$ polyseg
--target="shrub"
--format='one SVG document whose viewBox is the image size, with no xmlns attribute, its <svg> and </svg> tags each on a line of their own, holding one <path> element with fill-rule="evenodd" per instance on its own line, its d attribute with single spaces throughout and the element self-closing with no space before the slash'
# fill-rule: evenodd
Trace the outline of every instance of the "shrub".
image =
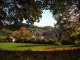
<svg viewBox="0 0 80 60">
<path fill-rule="evenodd" d="M 53 37 L 54 43 L 54 44 L 58 43 L 58 38 L 57 37 Z"/>
<path fill-rule="evenodd" d="M 79 45 L 80 44 L 80 40 L 75 40 L 74 43 L 75 45 Z"/>
<path fill-rule="evenodd" d="M 32 34 L 28 33 L 24 36 L 25 41 L 26 40 L 31 40 L 32 38 Z"/>
<path fill-rule="evenodd" d="M 0 42 L 4 42 L 6 37 L 7 36 L 1 35 L 0 38 Z"/>
<path fill-rule="evenodd" d="M 37 38 L 36 43 L 43 43 L 42 40 L 44 39 L 41 38 Z"/>
<path fill-rule="evenodd" d="M 44 38 L 42 42 L 44 43 L 48 43 L 49 41 L 49 40 L 45 38 L 45 40 Z"/>
<path fill-rule="evenodd" d="M 72 43 L 66 40 L 64 40 L 60 43 L 63 45 L 68 45 Z"/>
<path fill-rule="evenodd" d="M 37 38 L 36 40 L 36 38 L 32 38 L 31 41 L 32 43 L 36 43 Z"/>
<path fill-rule="evenodd" d="M 76 45 L 78 45 L 78 40 L 75 40 L 74 43 Z"/>
</svg>

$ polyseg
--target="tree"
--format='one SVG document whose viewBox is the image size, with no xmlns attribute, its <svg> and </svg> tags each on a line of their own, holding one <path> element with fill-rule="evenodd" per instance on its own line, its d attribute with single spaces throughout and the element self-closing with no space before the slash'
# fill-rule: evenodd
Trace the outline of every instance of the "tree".
<svg viewBox="0 0 80 60">
<path fill-rule="evenodd" d="M 38 23 L 39 19 L 43 16 L 41 16 L 42 12 L 41 5 L 40 1 L 30 0 L 26 1 L 28 0 L 0 0 L 1 4 L 0 5 L 0 9 L 2 13 L 0 13 L 1 16 L 0 15 L 1 19 L 0 17 L 0 22 L 4 24 L 4 25 L 17 24 L 21 24 L 19 23 L 23 22 L 24 18 L 26 21 L 26 23 L 31 24 L 35 24 L 33 23 L 37 21 Z M 6 15 L 4 17 L 1 15 Z M 5 21 L 6 21 L 6 22 L 5 23 Z"/>
<path fill-rule="evenodd" d="M 22 26 L 21 28 L 20 26 L 20 31 L 22 38 L 27 32 L 27 31 L 26 27 Z"/>
<path fill-rule="evenodd" d="M 27 31 L 26 27 L 22 26 L 21 28 L 20 26 L 20 37 L 19 37 L 22 41 L 23 43 L 25 38 L 25 37 L 27 33 Z"/>
<path fill-rule="evenodd" d="M 39 22 L 39 19 L 43 16 L 41 15 L 43 10 L 46 9 L 46 10 L 50 10 L 50 11 L 56 19 L 57 23 L 57 26 L 58 24 L 60 31 L 61 29 L 61 34 L 58 35 L 65 34 L 66 35 L 68 31 L 69 34 L 66 36 L 70 35 L 75 35 L 71 33 L 74 33 L 72 32 L 76 33 L 74 32 L 76 31 L 80 31 L 80 30 L 77 30 L 80 28 L 78 28 L 76 23 L 77 23 L 78 19 L 79 20 L 80 18 L 78 17 L 79 19 L 74 18 L 76 19 L 75 20 L 77 21 L 70 21 L 72 22 L 68 21 L 68 20 L 69 19 L 69 20 L 73 20 L 71 19 L 65 14 L 67 14 L 71 17 L 70 13 L 69 15 L 68 12 L 69 8 L 73 6 L 71 5 L 75 5 L 76 6 L 78 10 L 75 11 L 78 11 L 73 13 L 78 14 L 79 14 L 79 16 L 80 16 L 80 4 L 80 0 L 0 0 L 0 25 L 1 27 L 12 24 L 17 24 L 15 25 L 19 24 L 18 25 L 23 22 L 24 18 L 26 21 L 26 23 L 33 25 L 35 21 L 36 22 Z M 69 18 L 65 21 L 63 23 L 63 19 L 66 15 L 66 18 Z M 77 34 L 80 36 L 80 33 Z M 71 24 L 71 28 L 70 26 Z M 66 30 L 66 34 L 65 32 Z M 70 28 L 67 28 L 68 27 Z"/>
<path fill-rule="evenodd" d="M 80 17 L 79 16 L 78 9 L 76 5 L 74 3 L 72 6 L 68 6 L 65 8 L 65 12 L 62 14 L 58 13 L 60 14 L 56 14 L 57 18 L 56 16 L 58 28 L 61 30 L 61 35 L 64 35 L 67 40 L 66 36 L 67 38 L 68 36 L 68 40 L 71 41 L 74 39 L 71 40 L 71 37 L 74 37 L 78 35 L 79 33 L 80 35 L 80 31 L 78 30 L 80 27 L 78 25 L 78 21 Z M 60 38 L 61 38 L 61 37 L 60 36 Z M 79 37 L 78 36 L 78 38 L 79 38 Z"/>
<path fill-rule="evenodd" d="M 63 13 L 65 11 L 65 7 L 67 6 L 68 5 L 72 5 L 73 3 L 78 4 L 78 8 L 80 9 L 79 5 L 80 3 L 80 1 L 78 0 L 0 0 L 0 18 L 1 16 L 0 21 L 1 24 L 0 25 L 4 25 L 2 26 L 6 25 L 15 24 L 21 24 L 19 23 L 23 22 L 24 18 L 26 21 L 26 23 L 33 24 L 35 23 L 33 22 L 39 22 L 39 20 L 42 16 L 42 14 L 41 16 L 42 12 L 44 9 L 49 10 L 51 11 L 53 15 L 57 13 Z M 67 3 L 67 5 L 65 4 Z"/>
</svg>

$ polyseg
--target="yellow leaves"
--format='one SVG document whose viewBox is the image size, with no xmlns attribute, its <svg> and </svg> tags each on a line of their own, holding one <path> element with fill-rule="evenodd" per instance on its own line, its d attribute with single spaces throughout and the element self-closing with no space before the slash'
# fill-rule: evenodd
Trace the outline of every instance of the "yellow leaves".
<svg viewBox="0 0 80 60">
<path fill-rule="evenodd" d="M 80 27 L 76 30 L 79 30 L 80 32 Z"/>
<path fill-rule="evenodd" d="M 80 34 L 80 28 L 76 28 L 75 30 L 76 31 L 69 35 L 72 37 L 72 36 L 76 36 Z"/>
<path fill-rule="evenodd" d="M 80 27 L 78 28 L 76 28 L 76 34 L 80 34 Z"/>
</svg>

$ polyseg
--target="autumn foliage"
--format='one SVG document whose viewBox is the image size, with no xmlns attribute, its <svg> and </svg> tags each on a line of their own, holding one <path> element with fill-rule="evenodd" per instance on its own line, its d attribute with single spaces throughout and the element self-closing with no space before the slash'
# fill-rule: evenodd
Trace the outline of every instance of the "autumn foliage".
<svg viewBox="0 0 80 60">
<path fill-rule="evenodd" d="M 21 39 L 25 39 L 24 38 L 27 33 L 27 31 L 26 27 L 22 26 L 21 28 L 20 26 L 20 31 Z"/>
<path fill-rule="evenodd" d="M 22 26 L 20 29 L 20 31 L 22 34 L 26 34 L 27 32 L 27 31 L 26 27 Z"/>
</svg>

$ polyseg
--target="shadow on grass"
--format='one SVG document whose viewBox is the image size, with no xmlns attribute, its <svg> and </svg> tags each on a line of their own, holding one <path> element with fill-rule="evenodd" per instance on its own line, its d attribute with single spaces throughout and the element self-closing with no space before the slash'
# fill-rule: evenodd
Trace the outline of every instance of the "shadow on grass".
<svg viewBox="0 0 80 60">
<path fill-rule="evenodd" d="M 60 51 L 6 51 L 0 50 L 0 59 L 3 60 L 80 60 L 80 49 L 74 49 L 76 50 L 72 50 Z"/>
</svg>

